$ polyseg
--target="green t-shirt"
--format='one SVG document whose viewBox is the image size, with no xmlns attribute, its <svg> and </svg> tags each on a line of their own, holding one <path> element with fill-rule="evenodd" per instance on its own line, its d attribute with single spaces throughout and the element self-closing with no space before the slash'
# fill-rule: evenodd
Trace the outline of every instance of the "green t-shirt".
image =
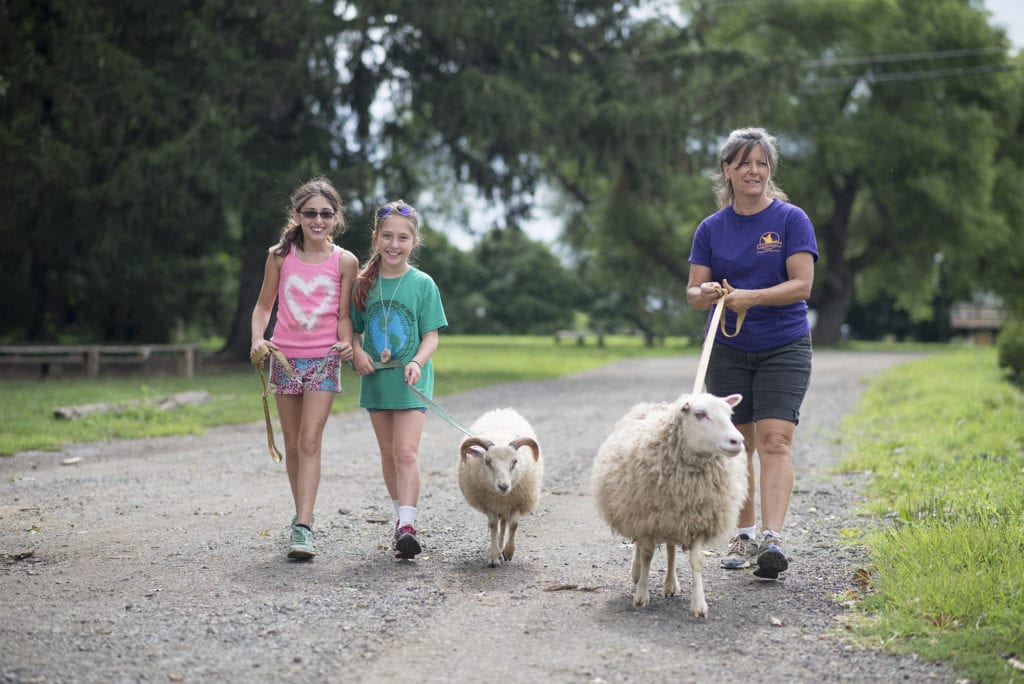
<svg viewBox="0 0 1024 684">
<path fill-rule="evenodd" d="M 422 335 L 448 326 L 437 285 L 428 274 L 410 265 L 409 270 L 400 278 L 378 278 L 367 298 L 366 311 L 360 311 L 353 304 L 351 311 L 354 332 L 362 336 L 362 348 L 375 361 L 380 361 L 383 349 L 389 349 L 391 359 L 406 364 L 416 355 Z M 359 405 L 364 408 L 383 409 L 426 408 L 406 387 L 403 368 L 386 368 L 360 378 L 360 394 Z M 433 395 L 434 375 L 432 361 L 428 360 L 415 387 L 429 397 Z"/>
</svg>

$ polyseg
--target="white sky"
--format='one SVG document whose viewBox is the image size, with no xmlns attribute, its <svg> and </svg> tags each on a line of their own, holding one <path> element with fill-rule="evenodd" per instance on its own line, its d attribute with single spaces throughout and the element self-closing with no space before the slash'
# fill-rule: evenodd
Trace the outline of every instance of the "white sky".
<svg viewBox="0 0 1024 684">
<path fill-rule="evenodd" d="M 1005 28 L 1012 43 L 1018 51 L 1024 48 L 1024 2 L 1020 0 L 985 0 L 984 7 L 993 14 L 992 23 L 1000 25 Z"/>
</svg>

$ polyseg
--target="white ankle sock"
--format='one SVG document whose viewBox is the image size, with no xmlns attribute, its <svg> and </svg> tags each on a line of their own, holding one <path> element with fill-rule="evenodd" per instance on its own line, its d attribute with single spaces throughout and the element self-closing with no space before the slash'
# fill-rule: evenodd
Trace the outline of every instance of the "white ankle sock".
<svg viewBox="0 0 1024 684">
<path fill-rule="evenodd" d="M 736 532 L 738 536 L 745 535 L 749 539 L 754 539 L 756 534 L 755 530 L 755 526 L 750 526 L 752 527 L 737 528 Z"/>
<path fill-rule="evenodd" d="M 416 517 L 417 510 L 415 506 L 399 506 L 398 509 L 399 523 L 399 527 L 407 525 L 414 525 Z"/>
</svg>

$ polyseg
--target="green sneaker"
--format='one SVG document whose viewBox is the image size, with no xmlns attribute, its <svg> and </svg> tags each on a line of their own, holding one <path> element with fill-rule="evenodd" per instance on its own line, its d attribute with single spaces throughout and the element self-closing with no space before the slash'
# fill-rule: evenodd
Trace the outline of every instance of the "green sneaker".
<svg viewBox="0 0 1024 684">
<path fill-rule="evenodd" d="M 290 558 L 304 560 L 312 558 L 315 554 L 313 546 L 313 536 L 311 531 L 303 527 L 296 524 L 291 524 L 290 547 L 287 556 Z"/>
</svg>

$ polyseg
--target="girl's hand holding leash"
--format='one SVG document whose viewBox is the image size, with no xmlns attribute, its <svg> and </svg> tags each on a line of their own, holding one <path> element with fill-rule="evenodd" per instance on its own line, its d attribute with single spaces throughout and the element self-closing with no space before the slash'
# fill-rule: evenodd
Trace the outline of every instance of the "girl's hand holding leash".
<svg viewBox="0 0 1024 684">
<path fill-rule="evenodd" d="M 278 349 L 273 343 L 261 338 L 252 341 L 250 352 L 250 361 L 255 363 L 265 357 L 268 352 L 277 351 Z"/>
<path fill-rule="evenodd" d="M 350 342 L 339 341 L 330 347 L 329 355 L 337 355 L 341 362 L 348 362 L 353 360 L 354 356 L 354 349 Z"/>
<path fill-rule="evenodd" d="M 360 348 L 353 348 L 352 368 L 359 376 L 365 376 L 374 373 L 374 370 L 372 358 L 366 352 Z"/>
<path fill-rule="evenodd" d="M 418 361 L 412 359 L 404 366 L 404 380 L 407 385 L 414 385 L 420 380 L 422 369 Z"/>
<path fill-rule="evenodd" d="M 285 371 L 293 378 L 297 377 L 295 372 L 291 365 L 278 348 L 265 340 L 261 339 L 253 342 L 250 359 L 257 371 L 263 388 L 262 395 L 262 402 L 265 420 L 269 452 L 275 462 L 280 462 L 284 456 L 276 446 L 274 439 L 272 422 L 268 402 L 269 384 L 263 367 L 265 358 L 272 354 L 277 357 Z"/>
</svg>

